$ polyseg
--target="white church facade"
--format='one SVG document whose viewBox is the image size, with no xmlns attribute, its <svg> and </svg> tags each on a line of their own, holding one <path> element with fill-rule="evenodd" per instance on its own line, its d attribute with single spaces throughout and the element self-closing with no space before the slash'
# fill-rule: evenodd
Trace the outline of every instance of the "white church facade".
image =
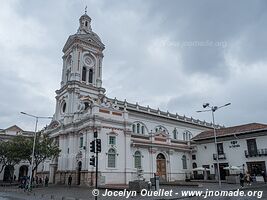
<svg viewBox="0 0 267 200">
<path fill-rule="evenodd" d="M 98 131 L 98 137 L 102 142 L 102 149 L 99 160 L 99 169 L 101 184 L 126 184 L 130 181 L 138 179 L 138 172 L 142 172 L 143 177 L 147 180 L 157 173 L 164 181 L 184 180 L 191 172 L 192 167 L 191 158 L 193 150 L 189 140 L 204 130 L 210 130 L 212 125 L 206 122 L 151 108 L 115 99 L 111 99 L 105 95 L 105 90 L 102 86 L 102 67 L 104 45 L 98 35 L 91 30 L 91 18 L 85 13 L 79 20 L 80 25 L 76 34 L 69 36 L 64 48 L 61 88 L 56 91 L 56 110 L 52 121 L 44 132 L 55 138 L 61 150 L 60 156 L 40 167 L 44 172 L 49 173 L 50 182 L 57 183 L 66 183 L 68 175 L 72 175 L 74 184 L 92 185 L 95 177 L 95 168 L 89 164 L 90 157 L 94 154 L 90 153 L 90 143 L 93 139 L 94 131 Z"/>
</svg>

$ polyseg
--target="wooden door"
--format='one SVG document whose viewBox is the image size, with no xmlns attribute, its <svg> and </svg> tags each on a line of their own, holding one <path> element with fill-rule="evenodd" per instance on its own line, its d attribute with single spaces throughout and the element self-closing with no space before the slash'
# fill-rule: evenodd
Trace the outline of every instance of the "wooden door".
<svg viewBox="0 0 267 200">
<path fill-rule="evenodd" d="M 157 173 L 162 179 L 166 180 L 166 160 L 164 155 L 162 154 L 158 154 L 157 159 Z"/>
</svg>

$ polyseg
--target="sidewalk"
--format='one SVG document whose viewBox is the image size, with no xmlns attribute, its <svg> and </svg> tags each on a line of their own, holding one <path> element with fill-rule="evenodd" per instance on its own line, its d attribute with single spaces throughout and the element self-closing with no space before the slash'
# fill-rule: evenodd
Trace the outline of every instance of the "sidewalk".
<svg viewBox="0 0 267 200">
<path fill-rule="evenodd" d="M 37 188 L 32 191 L 34 192 L 29 193 L 17 188 L 13 187 L 4 188 L 0 188 L 1 195 L 12 195 L 12 197 L 21 199 L 36 200 L 38 199 L 43 200 L 53 199 L 54 200 L 79 200 L 94 199 L 94 196 L 92 194 L 92 188 L 84 187 L 80 187 L 74 186 L 70 188 L 66 186 L 58 185 L 50 185 L 49 187 Z M 213 183 L 202 183 L 201 187 L 173 186 L 162 186 L 161 189 L 168 191 L 173 190 L 173 192 L 178 193 L 185 190 L 218 190 L 218 185 Z M 145 197 L 138 195 L 130 198 L 131 199 L 177 199 L 182 198 L 181 196 L 161 197 Z M 229 184 L 223 183 L 221 190 L 235 190 L 241 187 L 237 184 Z M 105 190 L 101 188 L 100 193 L 99 200 L 106 199 L 110 200 L 127 199 L 124 197 L 105 197 L 101 195 L 105 193 Z M 258 183 L 251 186 L 247 186 L 242 189 L 257 189 L 261 187 L 267 187 L 267 185 Z"/>
</svg>

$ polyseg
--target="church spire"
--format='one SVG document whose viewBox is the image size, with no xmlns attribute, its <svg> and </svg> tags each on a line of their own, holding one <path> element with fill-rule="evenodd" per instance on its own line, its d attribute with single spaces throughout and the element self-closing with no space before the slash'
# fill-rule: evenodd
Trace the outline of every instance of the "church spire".
<svg viewBox="0 0 267 200">
<path fill-rule="evenodd" d="M 85 14 L 82 15 L 79 20 L 80 25 L 78 30 L 77 33 L 80 34 L 87 34 L 91 32 L 92 32 L 91 23 L 91 19 L 87 14 L 87 5 L 85 8 Z"/>
</svg>

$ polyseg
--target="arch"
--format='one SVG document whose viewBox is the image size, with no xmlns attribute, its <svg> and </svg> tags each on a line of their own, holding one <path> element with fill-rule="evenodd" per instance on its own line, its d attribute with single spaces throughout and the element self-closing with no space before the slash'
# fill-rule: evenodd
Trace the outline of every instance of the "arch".
<svg viewBox="0 0 267 200">
<path fill-rule="evenodd" d="M 194 162 L 193 161 L 192 166 L 193 170 L 195 168 L 197 168 L 197 164 Z"/>
<path fill-rule="evenodd" d="M 28 175 L 28 166 L 24 165 L 22 165 L 21 167 L 20 165 L 19 171 L 19 175 L 18 180 L 21 180 L 21 178 Z"/>
<path fill-rule="evenodd" d="M 142 164 L 141 157 L 142 157 L 140 151 L 136 151 L 134 154 L 134 167 L 138 169 L 141 169 L 142 168 Z"/>
<path fill-rule="evenodd" d="M 182 158 L 182 163 L 183 169 L 187 169 L 187 160 L 186 155 L 183 155 Z"/>
<path fill-rule="evenodd" d="M 166 169 L 166 159 L 164 155 L 165 154 L 159 153 L 156 158 L 157 172 L 157 173 L 162 179 L 166 180 L 166 174 L 167 176 Z"/>
<path fill-rule="evenodd" d="M 108 167 L 111 168 L 115 168 L 116 166 L 116 153 L 115 149 L 111 148 L 110 148 L 108 152 Z"/>
<path fill-rule="evenodd" d="M 163 132 L 169 134 L 168 130 L 166 129 L 168 128 L 163 127 L 165 126 L 159 125 L 154 128 L 155 132 Z"/>
<path fill-rule="evenodd" d="M 11 182 L 13 181 L 14 173 L 14 166 L 10 165 L 6 165 L 8 166 L 5 166 L 3 180 L 5 182 Z"/>
<path fill-rule="evenodd" d="M 89 69 L 89 83 L 93 83 L 93 69 Z"/>
<path fill-rule="evenodd" d="M 65 100 L 63 100 L 61 106 L 62 104 L 62 113 L 65 113 L 66 111 L 66 104 Z"/>
<path fill-rule="evenodd" d="M 83 67 L 82 70 L 82 81 L 85 81 L 86 83 L 86 74 L 87 70 L 86 67 Z"/>
<path fill-rule="evenodd" d="M 133 133 L 144 134 L 148 133 L 148 130 L 146 126 L 143 122 L 137 121 L 135 121 L 134 123 L 133 121 L 132 128 Z"/>
<path fill-rule="evenodd" d="M 184 141 L 188 141 L 191 140 L 193 135 L 190 131 L 186 130 L 185 130 L 183 134 L 183 139 Z"/>
</svg>

